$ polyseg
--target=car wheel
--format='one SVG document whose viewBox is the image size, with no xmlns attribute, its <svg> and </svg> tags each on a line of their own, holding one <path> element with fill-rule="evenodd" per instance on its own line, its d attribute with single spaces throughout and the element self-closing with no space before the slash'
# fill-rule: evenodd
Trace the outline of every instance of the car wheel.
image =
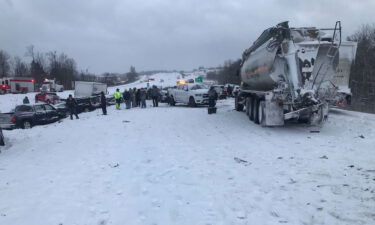
<svg viewBox="0 0 375 225">
<path fill-rule="evenodd" d="M 0 146 L 4 146 L 5 145 L 4 138 L 2 131 L 0 129 Z"/>
<path fill-rule="evenodd" d="M 28 129 L 32 128 L 32 123 L 30 121 L 26 120 L 25 119 L 22 123 L 22 128 L 24 129 Z"/>
<path fill-rule="evenodd" d="M 84 108 L 84 112 L 89 112 L 90 111 L 89 108 Z"/>
<path fill-rule="evenodd" d="M 192 107 L 196 107 L 196 103 L 194 97 L 190 97 L 189 100 L 189 106 Z"/>
<path fill-rule="evenodd" d="M 175 106 L 176 103 L 173 96 L 171 96 L 170 104 L 171 106 Z"/>
</svg>

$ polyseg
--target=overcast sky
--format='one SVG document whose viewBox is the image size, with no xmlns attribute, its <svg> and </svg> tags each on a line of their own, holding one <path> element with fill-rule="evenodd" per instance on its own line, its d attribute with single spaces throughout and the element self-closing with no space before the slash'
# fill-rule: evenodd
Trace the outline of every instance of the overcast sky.
<svg viewBox="0 0 375 225">
<path fill-rule="evenodd" d="M 375 19 L 375 0 L 316 0 L 312 1 L 292 0 L 261 0 L 257 1 L 243 0 L 80 0 L 0 0 L 0 48 L 12 55 L 24 56 L 26 46 L 33 44 L 37 51 L 45 52 L 53 50 L 65 53 L 76 60 L 79 69 L 97 73 L 107 72 L 125 72 L 129 70 L 130 65 L 134 65 L 138 71 L 156 69 L 192 69 L 201 66 L 216 66 L 222 64 L 226 59 L 239 59 L 244 49 L 250 46 L 263 30 L 287 19 L 292 27 L 305 26 L 333 27 L 336 20 L 341 20 L 345 36 L 355 32 L 363 23 L 373 23 Z"/>
</svg>

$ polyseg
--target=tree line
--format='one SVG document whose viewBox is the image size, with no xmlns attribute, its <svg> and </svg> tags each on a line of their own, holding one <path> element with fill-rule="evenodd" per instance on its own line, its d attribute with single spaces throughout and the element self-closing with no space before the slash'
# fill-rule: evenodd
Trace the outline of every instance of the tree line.
<svg viewBox="0 0 375 225">
<path fill-rule="evenodd" d="M 64 53 L 58 53 L 55 51 L 50 51 L 46 53 L 42 53 L 35 50 L 34 46 L 31 45 L 26 48 L 25 56 L 30 58 L 31 61 L 28 63 L 24 61 L 18 56 L 12 57 L 5 51 L 0 49 L 0 78 L 7 77 L 30 77 L 34 79 L 37 84 L 41 84 L 44 79 L 54 79 L 59 83 L 63 85 L 65 89 L 72 89 L 74 81 L 80 81 L 101 82 L 106 83 L 109 85 L 115 85 L 121 82 L 125 82 L 128 80 L 134 81 L 138 78 L 138 74 L 136 71 L 134 66 L 131 67 L 128 73 L 121 74 L 115 73 L 105 73 L 98 75 L 84 71 L 78 71 L 76 61 Z"/>
</svg>

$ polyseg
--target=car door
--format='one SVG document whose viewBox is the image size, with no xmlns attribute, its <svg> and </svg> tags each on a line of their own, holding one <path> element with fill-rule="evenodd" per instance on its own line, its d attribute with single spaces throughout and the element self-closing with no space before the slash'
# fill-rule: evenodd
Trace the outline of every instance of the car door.
<svg viewBox="0 0 375 225">
<path fill-rule="evenodd" d="M 46 121 L 54 121 L 58 119 L 59 118 L 57 110 L 50 105 L 48 104 L 44 104 L 46 105 L 43 105 L 45 109 L 46 115 Z"/>
<path fill-rule="evenodd" d="M 176 101 L 178 102 L 182 101 L 179 99 L 181 99 L 180 95 L 181 97 L 182 86 L 184 85 L 181 85 L 177 87 L 175 91 L 175 96 L 174 96 Z"/>
<path fill-rule="evenodd" d="M 189 89 L 188 85 L 184 85 L 182 93 L 182 102 L 184 103 L 188 103 L 189 97 Z"/>
<path fill-rule="evenodd" d="M 40 124 L 46 122 L 46 112 L 43 106 L 44 105 L 36 105 L 34 106 L 35 114 L 35 118 L 34 122 L 38 124 Z"/>
</svg>

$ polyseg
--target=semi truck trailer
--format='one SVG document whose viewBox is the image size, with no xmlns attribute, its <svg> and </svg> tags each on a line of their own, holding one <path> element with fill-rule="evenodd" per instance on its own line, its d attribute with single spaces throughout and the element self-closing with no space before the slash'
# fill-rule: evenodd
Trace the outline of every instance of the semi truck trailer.
<svg viewBox="0 0 375 225">
<path fill-rule="evenodd" d="M 329 107 L 329 101 L 337 95 L 337 86 L 332 82 L 339 63 L 339 51 L 341 44 L 341 24 L 338 20 L 333 28 L 320 28 L 312 27 L 290 28 L 288 22 L 283 22 L 264 31 L 251 47 L 245 50 L 243 54 L 239 74 L 241 81 L 240 91 L 235 100 L 235 110 L 240 111 L 245 111 L 251 121 L 264 126 L 282 126 L 287 120 L 295 120 L 312 124 L 320 124 L 328 117 Z"/>
</svg>

